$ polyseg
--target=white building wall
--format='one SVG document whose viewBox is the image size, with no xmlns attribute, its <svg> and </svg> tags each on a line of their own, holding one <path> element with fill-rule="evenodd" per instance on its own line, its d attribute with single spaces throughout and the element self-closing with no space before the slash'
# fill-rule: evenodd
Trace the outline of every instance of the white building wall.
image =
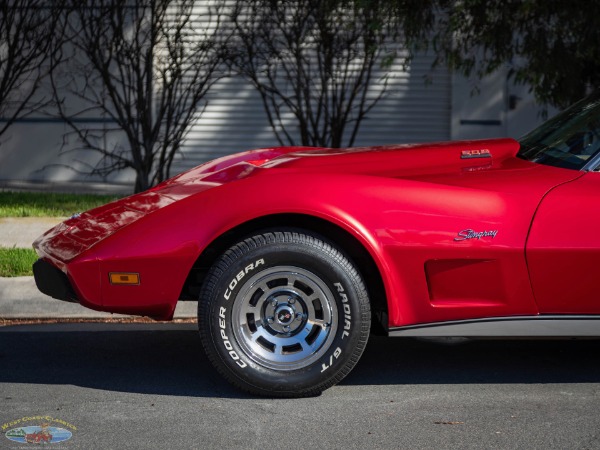
<svg viewBox="0 0 600 450">
<path fill-rule="evenodd" d="M 364 119 L 355 142 L 356 146 L 429 141 L 434 140 L 447 140 L 450 136 L 451 78 L 446 70 L 431 71 L 432 57 L 418 54 L 406 72 L 398 62 L 389 78 L 386 94 Z M 279 145 L 268 122 L 260 99 L 254 88 L 240 78 L 235 77 L 222 80 L 213 89 L 202 117 L 193 125 L 187 137 L 182 154 L 174 164 L 174 171 L 178 172 L 223 155 L 251 149 L 275 146 Z M 376 96 L 378 92 L 376 85 L 370 95 Z M 292 131 L 294 121 L 290 121 Z"/>
<path fill-rule="evenodd" d="M 511 136 L 518 137 L 542 121 L 539 109 L 525 87 L 516 87 L 506 81 L 506 71 L 501 71 L 477 83 L 480 93 L 473 95 L 474 82 L 441 69 L 432 70 L 433 55 L 419 54 L 405 70 L 400 57 L 389 75 L 387 93 L 370 112 L 363 122 L 354 145 L 359 146 Z M 85 171 L 96 164 L 99 158 L 97 153 L 81 150 L 73 139 L 65 136 L 70 132 L 65 123 L 46 115 L 37 115 L 17 123 L 0 139 L 0 187 L 33 183 L 52 183 L 58 186 L 76 186 L 80 183 L 100 183 L 121 185 L 125 191 L 133 186 L 134 174 L 132 170 L 126 170 L 103 177 L 86 175 Z M 181 153 L 174 162 L 171 175 L 175 174 L 217 157 L 249 149 L 277 146 L 277 141 L 269 125 L 259 97 L 252 86 L 240 77 L 224 78 L 215 85 L 208 97 L 208 104 L 203 114 L 190 129 Z M 371 95 L 377 95 L 380 86 L 374 85 Z M 106 148 L 113 144 L 107 141 Z"/>
<path fill-rule="evenodd" d="M 403 70 L 399 62 L 390 76 L 386 95 L 369 114 L 362 124 L 355 145 L 359 146 L 442 140 L 450 139 L 451 77 L 446 70 L 431 71 L 432 56 L 418 55 L 407 70 Z M 99 161 L 96 153 L 78 149 L 79 145 L 72 137 L 68 137 L 69 128 L 59 120 L 41 115 L 31 117 L 12 126 L 0 143 L 0 187 L 18 184 L 48 182 L 57 186 L 83 182 L 94 183 L 121 184 L 127 189 L 134 179 L 134 171 L 128 170 L 115 173 L 107 177 L 89 176 L 82 172 Z M 277 141 L 268 123 L 260 99 L 252 87 L 241 78 L 225 78 L 214 86 L 203 114 L 190 130 L 181 153 L 173 165 L 172 175 L 223 155 L 256 148 L 278 146 Z"/>
<path fill-rule="evenodd" d="M 454 73 L 452 80 L 452 95 L 451 138 L 455 140 L 503 137 L 511 137 L 517 139 L 541 124 L 547 117 L 551 117 L 558 112 L 555 108 L 548 108 L 546 112 L 536 103 L 528 85 L 516 85 L 507 77 L 508 69 L 504 68 L 481 80 L 469 79 Z"/>
</svg>

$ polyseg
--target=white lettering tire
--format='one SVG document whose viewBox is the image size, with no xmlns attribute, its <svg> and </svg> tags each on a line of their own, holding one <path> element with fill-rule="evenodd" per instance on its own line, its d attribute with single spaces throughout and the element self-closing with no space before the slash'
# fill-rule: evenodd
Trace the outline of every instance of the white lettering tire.
<svg viewBox="0 0 600 450">
<path fill-rule="evenodd" d="M 220 373 L 234 385 L 250 393 L 274 397 L 300 397 L 317 395 L 343 379 L 355 365 L 363 352 L 369 335 L 370 313 L 368 297 L 362 278 L 352 262 L 337 249 L 311 232 L 269 232 L 251 237 L 233 246 L 219 257 L 207 275 L 200 296 L 198 309 L 199 327 L 203 346 L 209 359 Z"/>
</svg>

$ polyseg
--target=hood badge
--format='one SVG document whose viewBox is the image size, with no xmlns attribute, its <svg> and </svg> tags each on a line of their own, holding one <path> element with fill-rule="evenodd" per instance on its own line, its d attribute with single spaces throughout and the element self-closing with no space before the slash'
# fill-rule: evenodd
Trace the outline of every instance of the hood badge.
<svg viewBox="0 0 600 450">
<path fill-rule="evenodd" d="M 475 150 L 462 150 L 461 155 L 461 159 L 486 158 L 490 158 L 493 156 L 492 155 L 489 149 L 477 149 Z"/>
<path fill-rule="evenodd" d="M 476 239 L 480 240 L 481 238 L 488 237 L 495 238 L 499 230 L 489 230 L 485 231 L 477 232 L 472 229 L 465 229 L 457 233 L 457 235 L 454 239 L 454 241 L 462 241 L 472 239 Z"/>
</svg>

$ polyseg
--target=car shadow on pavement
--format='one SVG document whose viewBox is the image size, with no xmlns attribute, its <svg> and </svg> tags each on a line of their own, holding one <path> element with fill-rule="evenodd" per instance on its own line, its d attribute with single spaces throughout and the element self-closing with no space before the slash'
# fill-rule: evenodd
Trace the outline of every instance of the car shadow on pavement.
<svg viewBox="0 0 600 450">
<path fill-rule="evenodd" d="M 174 326 L 169 324 L 111 324 L 87 323 L 81 324 L 44 325 L 27 326 L 27 331 L 17 331 L 19 327 L 13 327 L 14 332 L 6 331 L 0 332 L 0 383 L 65 384 L 110 391 L 180 396 L 245 398 L 245 394 L 233 388 L 217 374 L 204 354 L 195 325 Z"/>
<path fill-rule="evenodd" d="M 600 339 L 479 339 L 449 338 L 412 339 L 371 336 L 365 352 L 353 372 L 343 383 L 352 385 L 407 384 L 495 384 L 566 383 L 600 383 L 600 359 L 594 356 L 600 353 Z"/>
<path fill-rule="evenodd" d="M 198 333 L 190 326 L 181 327 L 154 325 L 121 325 L 108 327 L 104 324 L 85 324 L 69 330 L 68 326 L 39 325 L 12 332 L 7 329 L 0 333 L 0 383 L 65 384 L 118 392 L 203 397 L 252 398 L 232 387 L 216 373 L 202 351 Z M 342 385 L 462 384 L 547 383 L 585 383 L 600 382 L 600 360 L 594 357 L 600 349 L 600 340 L 563 341 L 523 340 L 485 340 L 473 341 L 425 340 L 372 337 L 361 360 Z"/>
</svg>

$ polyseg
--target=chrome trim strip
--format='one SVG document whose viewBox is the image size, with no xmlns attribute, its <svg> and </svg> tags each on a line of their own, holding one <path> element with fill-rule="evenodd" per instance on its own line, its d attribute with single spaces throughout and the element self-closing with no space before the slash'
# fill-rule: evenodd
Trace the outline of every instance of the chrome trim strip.
<svg viewBox="0 0 600 450">
<path fill-rule="evenodd" d="M 599 165 L 600 165 L 600 153 L 598 153 L 583 166 L 581 170 L 584 171 L 595 171 L 597 170 Z"/>
<path fill-rule="evenodd" d="M 594 337 L 600 337 L 600 315 L 544 315 L 538 316 L 501 317 L 421 324 L 394 328 L 389 329 L 389 336 L 402 337 Z"/>
</svg>

